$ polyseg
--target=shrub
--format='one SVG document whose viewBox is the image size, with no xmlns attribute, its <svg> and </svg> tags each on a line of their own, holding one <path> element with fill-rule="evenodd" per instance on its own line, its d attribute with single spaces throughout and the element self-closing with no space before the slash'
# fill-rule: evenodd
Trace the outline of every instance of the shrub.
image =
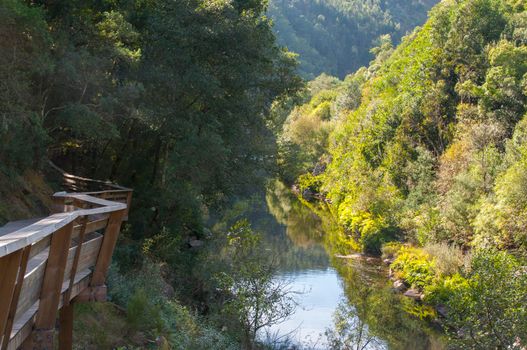
<svg viewBox="0 0 527 350">
<path fill-rule="evenodd" d="M 396 276 L 406 281 L 414 287 L 421 289 L 428 285 L 432 284 L 436 275 L 435 268 L 435 261 L 430 255 L 423 250 L 418 248 L 403 246 L 397 254 L 395 261 L 391 264 L 391 268 L 395 271 Z"/>
<path fill-rule="evenodd" d="M 137 289 L 128 302 L 127 307 L 127 321 L 131 329 L 135 331 L 144 330 L 155 329 L 158 331 L 162 330 L 163 325 L 160 312 L 159 306 L 152 303 L 145 291 L 142 289 Z"/>
<path fill-rule="evenodd" d="M 382 258 L 385 259 L 390 259 L 394 258 L 401 249 L 403 246 L 403 244 L 399 242 L 390 242 L 384 245 L 383 245 L 381 249 L 382 253 Z"/>
<path fill-rule="evenodd" d="M 464 255 L 462 250 L 458 247 L 454 245 L 450 245 L 446 243 L 430 243 L 424 246 L 423 250 L 435 259 L 435 271 L 441 276 L 448 276 L 453 275 L 459 272 L 469 259 L 469 257 Z"/>
<path fill-rule="evenodd" d="M 458 293 L 462 290 L 468 287 L 468 281 L 462 276 L 458 273 L 456 274 L 442 278 L 436 280 L 432 285 L 426 286 L 424 290 L 425 294 L 425 298 L 424 300 L 428 303 L 435 305 L 444 304 L 448 303 L 453 294 Z"/>
<path fill-rule="evenodd" d="M 300 176 L 299 175 L 298 181 L 299 187 L 302 192 L 307 189 L 308 189 L 314 192 L 318 192 L 320 191 L 321 183 L 322 183 L 320 177 L 312 175 L 311 173 L 307 173 Z"/>
<path fill-rule="evenodd" d="M 516 259 L 507 253 L 494 250 L 481 250 L 475 253 L 467 277 L 467 281 L 463 288 L 455 288 L 447 304 L 449 310 L 447 317 L 446 324 L 453 346 L 462 349 L 521 349 L 527 342 L 527 310 L 524 305 L 527 298 L 527 275 Z"/>
</svg>

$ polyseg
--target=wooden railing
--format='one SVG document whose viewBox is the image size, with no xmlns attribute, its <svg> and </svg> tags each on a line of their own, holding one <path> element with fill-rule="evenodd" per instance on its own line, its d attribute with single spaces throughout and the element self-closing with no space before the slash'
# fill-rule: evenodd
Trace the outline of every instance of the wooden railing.
<svg viewBox="0 0 527 350">
<path fill-rule="evenodd" d="M 129 188 L 108 186 L 92 192 L 76 193 L 59 192 L 54 195 L 55 213 L 45 218 L 11 223 L 0 229 L 0 350 L 29 349 L 54 349 L 57 315 L 59 320 L 58 344 L 60 349 L 72 349 L 73 313 L 73 302 L 102 301 L 106 298 L 105 280 L 122 222 L 127 218 L 132 192 Z M 87 183 L 93 184 L 93 180 L 83 179 Z M 103 185 L 96 181 L 97 185 Z"/>
</svg>

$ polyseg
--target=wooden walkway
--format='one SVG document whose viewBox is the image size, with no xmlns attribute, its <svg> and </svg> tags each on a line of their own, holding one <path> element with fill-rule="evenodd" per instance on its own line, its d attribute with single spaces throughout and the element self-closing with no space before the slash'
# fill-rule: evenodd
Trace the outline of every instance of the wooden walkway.
<svg viewBox="0 0 527 350">
<path fill-rule="evenodd" d="M 73 302 L 103 301 L 106 297 L 105 279 L 122 222 L 127 219 L 132 194 L 132 190 L 108 183 L 77 177 L 63 172 L 64 185 L 70 192 L 61 192 L 54 195 L 55 213 L 47 217 L 11 222 L 0 228 L 0 350 L 31 349 L 53 349 L 58 315 L 58 341 L 59 349 L 72 349 L 73 313 Z"/>
</svg>

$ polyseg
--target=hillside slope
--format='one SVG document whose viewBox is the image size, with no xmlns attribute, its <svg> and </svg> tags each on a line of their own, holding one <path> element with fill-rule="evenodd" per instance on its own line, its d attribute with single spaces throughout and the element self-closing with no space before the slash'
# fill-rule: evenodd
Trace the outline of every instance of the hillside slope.
<svg viewBox="0 0 527 350">
<path fill-rule="evenodd" d="M 342 0 L 326 0 L 322 1 L 306 0 L 285 1 L 281 0 L 272 0 L 269 4 L 269 14 L 274 22 L 274 29 L 280 44 L 299 54 L 301 63 L 300 71 L 304 77 L 311 79 L 323 72 L 343 77 L 362 66 L 367 65 L 373 56 L 369 51 L 375 44 L 375 40 L 381 35 L 390 34 L 395 42 L 399 42 L 400 38 L 415 27 L 425 22 L 428 11 L 438 0 L 376 0 L 372 1 Z"/>
<path fill-rule="evenodd" d="M 388 44 L 381 46 L 372 65 L 346 77 L 344 81 L 322 75 L 310 84 L 309 100 L 289 115 L 281 140 L 281 161 L 285 164 L 284 175 L 298 175 L 299 168 L 310 171 L 297 179 L 304 199 L 324 198 L 342 231 L 338 241 L 340 247 L 376 254 L 382 253 L 391 266 L 392 277 L 400 280 L 398 286 L 410 286 L 413 293 L 426 302 L 408 309 L 421 318 L 438 318 L 431 304 L 444 311 L 442 319 L 453 343 L 460 348 L 522 348 L 527 341 L 526 314 L 522 304 L 527 295 L 527 276 L 525 270 L 527 251 L 527 7 L 526 1 L 506 0 L 451 0 L 442 2 L 433 9 L 426 24 L 407 37 L 394 49 Z"/>
</svg>

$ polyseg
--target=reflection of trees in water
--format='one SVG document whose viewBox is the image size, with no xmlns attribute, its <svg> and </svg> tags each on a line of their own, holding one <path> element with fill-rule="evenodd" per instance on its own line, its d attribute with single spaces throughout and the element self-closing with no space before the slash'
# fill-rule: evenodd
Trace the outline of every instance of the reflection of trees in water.
<svg viewBox="0 0 527 350">
<path fill-rule="evenodd" d="M 404 311 L 400 296 L 393 293 L 386 279 L 386 270 L 381 265 L 360 260 L 337 259 L 334 255 L 350 253 L 350 243 L 332 219 L 330 214 L 325 212 L 323 208 L 316 209 L 316 214 L 295 198 L 284 184 L 278 181 L 273 181 L 268 188 L 266 196 L 267 209 L 260 212 L 266 214 L 260 217 L 258 229 L 265 233 L 268 247 L 279 254 L 284 271 L 311 268 L 324 268 L 329 266 L 328 253 L 332 264 L 338 272 L 343 282 L 346 300 L 335 313 L 335 326 L 328 332 L 329 339 L 334 341 L 331 345 L 336 349 L 423 349 L 438 350 L 444 348 L 424 322 L 414 318 Z M 275 225 L 269 225 L 269 213 L 274 217 Z"/>
<path fill-rule="evenodd" d="M 286 235 L 298 246 L 309 248 L 313 246 L 317 246 L 322 242 L 324 235 L 321 225 L 321 221 L 319 217 L 308 208 L 303 205 L 292 195 L 290 191 L 282 182 L 275 180 L 269 186 L 266 196 L 266 200 L 269 211 L 276 219 L 279 222 L 286 227 Z"/>
<path fill-rule="evenodd" d="M 343 280 L 343 284 L 348 304 L 340 307 L 335 314 L 335 327 L 330 331 L 338 341 L 348 340 L 348 344 L 354 341 L 355 346 L 349 347 L 340 347 L 340 349 L 357 349 L 357 339 L 362 345 L 369 344 L 365 349 L 383 349 L 387 347 L 391 349 L 432 349 L 437 350 L 445 348 L 437 339 L 432 329 L 428 327 L 426 323 L 415 318 L 404 311 L 404 303 L 411 301 L 393 293 L 385 278 L 385 269 L 379 266 L 365 261 L 332 259 L 332 263 Z M 343 317 L 346 315 L 350 316 L 347 320 Z"/>
</svg>

